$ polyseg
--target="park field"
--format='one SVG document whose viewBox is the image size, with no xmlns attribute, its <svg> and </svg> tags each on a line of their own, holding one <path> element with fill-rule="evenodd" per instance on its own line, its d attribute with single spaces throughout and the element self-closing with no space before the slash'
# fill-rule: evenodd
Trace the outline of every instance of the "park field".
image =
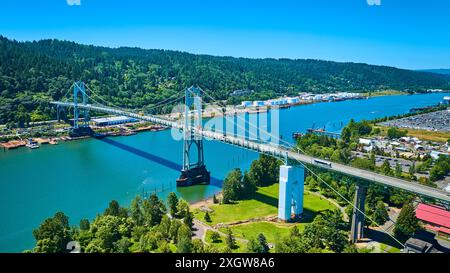
<svg viewBox="0 0 450 273">
<path fill-rule="evenodd" d="M 254 199 L 240 200 L 233 204 L 218 204 L 210 205 L 209 207 L 212 211 L 210 214 L 211 221 L 209 225 L 213 226 L 219 223 L 224 223 L 224 224 L 253 219 L 260 219 L 271 216 L 277 216 L 278 196 L 278 183 L 274 184 L 266 187 L 259 187 L 253 198 Z M 336 209 L 336 207 L 330 202 L 317 196 L 304 192 L 304 217 L 305 221 L 311 221 L 318 212 L 328 209 Z M 199 209 L 195 209 L 194 212 L 195 217 L 201 221 L 204 221 L 204 212 Z"/>
<path fill-rule="evenodd" d="M 206 243 L 207 243 L 216 247 L 221 250 L 225 249 L 227 246 L 225 238 L 225 236 L 221 235 L 220 234 L 220 239 L 217 241 L 213 241 L 211 238 L 211 234 L 214 232 L 210 230 L 207 230 L 206 233 L 205 239 Z M 233 249 L 230 250 L 234 253 L 245 253 L 246 251 L 246 244 L 243 242 L 239 240 L 236 240 L 236 247 Z"/>
<path fill-rule="evenodd" d="M 301 231 L 309 223 L 310 223 L 319 212 L 329 209 L 338 209 L 332 203 L 325 199 L 307 192 L 304 193 L 304 213 L 302 219 L 297 223 L 280 223 L 268 221 L 266 218 L 276 216 L 278 203 L 278 183 L 265 187 L 259 187 L 253 199 L 237 201 L 235 204 L 215 204 L 208 206 L 212 210 L 210 213 L 211 222 L 207 223 L 212 226 L 219 224 L 224 224 L 228 225 L 237 237 L 245 239 L 256 237 L 259 233 L 263 233 L 266 237 L 268 242 L 274 243 L 277 239 L 276 236 L 283 236 L 288 234 L 291 228 L 296 224 Z M 195 209 L 194 214 L 196 218 L 203 222 L 205 213 L 199 209 Z M 219 229 L 224 232 L 224 228 Z"/>
<path fill-rule="evenodd" d="M 252 238 L 256 238 L 261 232 L 266 238 L 268 243 L 275 243 L 279 239 L 288 235 L 293 226 L 297 226 L 300 231 L 304 230 L 307 223 L 286 223 L 264 222 L 253 222 L 230 226 L 230 228 L 235 236 L 241 238 L 248 240 Z M 225 232 L 226 228 L 221 228 L 220 231 Z"/>
</svg>

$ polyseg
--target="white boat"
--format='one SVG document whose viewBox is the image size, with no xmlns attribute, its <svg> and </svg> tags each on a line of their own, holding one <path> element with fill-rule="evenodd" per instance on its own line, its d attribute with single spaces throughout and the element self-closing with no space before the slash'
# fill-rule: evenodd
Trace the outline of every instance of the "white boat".
<svg viewBox="0 0 450 273">
<path fill-rule="evenodd" d="M 36 143 L 38 142 L 36 142 L 31 139 L 29 139 L 27 145 L 26 143 L 26 147 L 30 148 L 31 149 L 36 149 L 41 147 Z"/>
</svg>

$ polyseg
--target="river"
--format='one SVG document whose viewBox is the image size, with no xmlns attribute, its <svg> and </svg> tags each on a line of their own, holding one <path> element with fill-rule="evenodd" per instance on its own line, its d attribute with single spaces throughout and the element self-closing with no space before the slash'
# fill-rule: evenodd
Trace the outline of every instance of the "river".
<svg viewBox="0 0 450 273">
<path fill-rule="evenodd" d="M 126 137 L 118 137 L 100 140 L 92 139 L 68 142 L 61 142 L 57 145 L 43 145 L 40 149 L 32 150 L 25 148 L 7 151 L 0 150 L 0 252 L 18 252 L 32 248 L 35 242 L 31 232 L 46 218 L 61 210 L 68 216 L 72 225 L 76 225 L 83 218 L 93 219 L 95 215 L 103 212 L 110 200 L 116 199 L 122 206 L 128 206 L 131 200 L 138 194 L 155 192 L 164 200 L 169 192 L 175 191 L 188 201 L 195 201 L 212 196 L 220 190 L 220 182 L 232 168 L 248 169 L 252 161 L 258 157 L 256 153 L 212 141 L 204 141 L 206 166 L 214 178 L 211 185 L 176 189 L 175 180 L 179 175 L 182 156 L 182 142 L 173 140 L 170 130 L 158 132 L 148 132 Z M 361 120 L 406 113 L 412 108 L 432 105 L 442 101 L 443 96 L 450 94 L 435 93 L 422 95 L 378 97 L 366 100 L 352 100 L 339 102 L 319 103 L 280 110 L 280 133 L 285 140 L 292 141 L 292 132 L 304 132 L 312 126 L 338 132 L 350 119 Z"/>
</svg>

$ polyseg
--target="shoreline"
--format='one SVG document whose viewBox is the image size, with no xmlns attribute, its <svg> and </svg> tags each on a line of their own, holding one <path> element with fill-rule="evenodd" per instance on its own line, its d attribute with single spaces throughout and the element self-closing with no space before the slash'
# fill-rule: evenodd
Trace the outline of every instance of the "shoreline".
<svg viewBox="0 0 450 273">
<path fill-rule="evenodd" d="M 75 137 L 66 136 L 68 135 L 58 136 L 36 137 L 26 138 L 27 140 L 20 138 L 15 140 L 11 140 L 6 142 L 0 142 L 0 147 L 5 151 L 13 150 L 21 148 L 26 147 L 28 139 L 36 142 L 40 145 L 48 144 L 51 145 L 57 145 L 59 141 L 67 142 L 85 139 L 94 138 L 112 137 L 127 136 L 131 136 L 143 132 L 155 132 L 164 131 L 170 128 L 158 125 L 150 125 L 148 126 L 116 132 L 118 131 L 113 130 L 103 133 L 95 133 L 99 136 L 91 135 Z M 124 124 L 125 128 L 128 125 L 133 125 L 132 124 Z"/>
<path fill-rule="evenodd" d="M 214 204 L 213 199 L 214 197 L 212 196 L 210 197 L 195 201 L 189 203 L 190 208 L 193 209 L 200 209 L 203 207 L 209 206 Z M 216 194 L 215 195 L 218 200 L 221 197 L 222 191 L 221 191 Z"/>
<path fill-rule="evenodd" d="M 387 92 L 379 91 L 381 92 L 367 93 L 361 93 L 361 97 L 341 100 L 329 101 L 303 101 L 296 103 L 277 106 L 280 109 L 288 109 L 292 107 L 297 107 L 319 103 L 330 102 L 338 102 L 352 100 L 360 100 L 388 96 L 420 95 L 425 94 L 431 94 L 438 93 L 447 94 L 447 92 L 439 92 L 417 93 L 409 94 L 406 92 L 397 91 Z M 156 132 L 170 129 L 163 126 L 152 124 L 152 125 L 131 129 L 122 127 L 126 131 L 118 132 L 113 130 L 103 133 L 99 132 L 99 137 L 128 136 L 147 131 Z M 52 136 L 40 137 L 31 137 L 32 140 L 40 143 L 38 144 L 48 144 L 52 139 L 56 141 L 65 141 L 79 140 L 89 138 L 95 138 L 95 136 L 90 136 L 72 137 L 65 135 L 50 135 Z M 233 108 L 231 112 L 226 113 L 226 116 L 231 116 L 243 113 L 254 114 L 267 112 L 274 108 L 273 106 L 248 107 L 244 108 L 236 108 L 238 105 L 228 106 Z M 4 151 L 17 149 L 26 146 L 27 142 L 25 139 L 30 139 L 28 138 L 24 138 L 18 137 L 18 138 L 3 142 L 0 142 L 0 150 L 2 147 Z M 215 111 L 203 112 L 203 118 L 209 118 L 220 117 L 224 115 L 221 110 Z M 180 113 L 159 115 L 159 116 L 167 118 L 176 119 L 180 117 Z M 123 124 L 124 127 L 128 127 L 133 125 L 133 123 Z M 54 120 L 52 121 L 44 121 L 39 123 L 55 122 Z M 44 140 L 43 142 L 38 142 L 39 139 Z"/>
</svg>

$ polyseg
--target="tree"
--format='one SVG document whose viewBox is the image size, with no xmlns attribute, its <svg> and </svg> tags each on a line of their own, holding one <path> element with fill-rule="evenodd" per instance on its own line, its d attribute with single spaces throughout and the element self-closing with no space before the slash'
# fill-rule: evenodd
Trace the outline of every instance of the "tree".
<svg viewBox="0 0 450 273">
<path fill-rule="evenodd" d="M 191 231 L 189 227 L 183 224 L 179 227 L 177 237 L 177 253 L 191 253 L 193 248 L 192 243 L 192 235 Z"/>
<path fill-rule="evenodd" d="M 169 236 L 170 238 L 170 230 L 172 221 L 171 220 L 167 215 L 164 215 L 158 227 L 158 229 L 164 237 L 168 238 Z"/>
<path fill-rule="evenodd" d="M 358 250 L 356 246 L 354 245 L 356 244 L 350 244 L 348 245 L 344 248 L 343 253 L 358 253 Z"/>
<path fill-rule="evenodd" d="M 149 253 L 157 249 L 160 241 L 158 237 L 158 233 L 154 232 L 149 232 L 141 236 L 141 237 L 139 241 L 139 250 L 142 252 Z"/>
<path fill-rule="evenodd" d="M 248 241 L 247 246 L 247 250 L 252 253 L 268 253 L 269 251 L 269 247 L 266 240 L 265 236 L 261 233 L 259 233 L 256 239 L 253 238 Z"/>
<path fill-rule="evenodd" d="M 188 211 L 186 214 L 186 216 L 184 218 L 184 222 L 192 231 L 193 227 L 193 221 L 194 217 L 192 212 Z"/>
<path fill-rule="evenodd" d="M 66 246 L 69 241 L 73 241 L 71 236 L 68 217 L 63 214 L 62 212 L 58 212 L 51 218 L 46 219 L 37 229 L 33 230 L 33 234 L 37 242 L 34 252 L 53 253 L 60 253 L 67 252 Z"/>
<path fill-rule="evenodd" d="M 371 218 L 379 225 L 383 225 L 384 224 L 389 220 L 389 216 L 384 203 L 382 200 L 379 200 L 376 204 L 375 210 L 374 210 Z"/>
<path fill-rule="evenodd" d="M 119 215 L 120 211 L 120 207 L 119 203 L 115 200 L 112 200 L 109 204 L 108 208 L 105 210 L 104 215 L 120 216 Z"/>
<path fill-rule="evenodd" d="M 179 220 L 175 219 L 171 221 L 171 224 L 169 230 L 169 238 L 171 238 L 176 244 L 177 240 L 178 230 L 181 226 L 182 224 Z"/>
<path fill-rule="evenodd" d="M 117 253 L 130 253 L 130 248 L 132 245 L 132 244 L 129 239 L 130 238 L 124 237 L 121 238 L 121 239 L 114 243 L 115 251 Z"/>
<path fill-rule="evenodd" d="M 207 222 L 211 222 L 211 219 L 208 211 L 206 211 L 204 216 L 204 220 Z"/>
<path fill-rule="evenodd" d="M 262 154 L 261 153 L 259 159 L 252 162 L 249 173 L 249 177 L 255 185 L 259 186 L 270 185 L 274 183 L 278 182 L 279 170 L 280 162 L 275 158 Z"/>
<path fill-rule="evenodd" d="M 350 142 L 351 138 L 351 131 L 349 127 L 347 126 L 345 127 L 344 127 L 341 133 L 341 139 L 346 143 Z M 354 122 L 353 119 L 349 122 Z"/>
<path fill-rule="evenodd" d="M 215 231 L 212 231 L 210 237 L 212 242 L 215 243 L 220 241 L 221 239 L 221 237 L 219 233 Z"/>
<path fill-rule="evenodd" d="M 202 240 L 200 239 L 196 239 L 192 240 L 192 253 L 205 253 L 204 246 L 204 244 Z"/>
<path fill-rule="evenodd" d="M 88 231 L 90 228 L 90 223 L 88 219 L 81 219 L 79 224 L 80 230 L 84 231 Z"/>
<path fill-rule="evenodd" d="M 160 223 L 163 216 L 166 212 L 166 209 L 162 201 L 158 198 L 156 194 L 152 194 L 149 198 L 144 200 L 143 203 L 143 211 L 144 221 L 146 225 L 150 226 L 154 226 L 159 224 Z"/>
<path fill-rule="evenodd" d="M 430 173 L 430 180 L 434 182 L 435 181 L 442 179 L 449 173 L 450 173 L 450 156 L 447 156 L 441 155 L 436 161 L 434 166 L 431 168 Z"/>
<path fill-rule="evenodd" d="M 307 253 L 311 248 L 311 243 L 309 239 L 304 236 L 298 229 L 295 225 L 291 230 L 288 236 L 287 236 L 283 238 L 274 245 L 276 246 L 275 251 L 278 253 Z"/>
<path fill-rule="evenodd" d="M 242 173 L 240 169 L 235 169 L 229 173 L 225 179 L 223 183 L 223 203 L 226 204 L 230 203 L 232 201 L 238 200 L 239 198 L 241 187 Z"/>
<path fill-rule="evenodd" d="M 387 137 L 391 139 L 394 139 L 404 137 L 407 135 L 407 131 L 405 130 L 400 130 L 394 127 L 390 127 L 387 132 Z"/>
<path fill-rule="evenodd" d="M 22 104 L 18 106 L 17 110 L 17 114 L 16 118 L 17 122 L 17 127 L 22 128 L 29 125 L 29 123 L 31 120 L 28 110 Z"/>
<path fill-rule="evenodd" d="M 165 242 L 167 241 L 162 241 L 159 246 L 157 250 L 158 253 L 172 253 L 172 251 L 171 251 L 169 243 Z"/>
<path fill-rule="evenodd" d="M 408 202 L 403 206 L 401 211 L 398 217 L 393 231 L 394 231 L 395 236 L 401 239 L 407 239 L 407 238 L 412 236 L 420 227 L 419 222 L 415 215 L 415 209 L 412 203 Z"/>
<path fill-rule="evenodd" d="M 115 243 L 122 238 L 122 235 L 129 235 L 127 231 L 124 230 L 125 226 L 124 225 L 126 220 L 117 216 L 109 215 L 97 216 L 91 225 L 91 229 L 94 237 L 98 240 L 93 243 L 96 245 L 90 247 L 88 246 L 89 249 L 102 252 L 109 253 L 114 251 L 114 243 Z"/>
<path fill-rule="evenodd" d="M 304 233 L 305 238 L 308 243 L 309 250 L 314 248 L 318 249 L 322 249 L 326 247 L 333 251 L 338 252 L 342 252 L 348 244 L 348 235 L 345 230 L 345 223 L 342 218 L 342 213 L 338 210 L 334 211 L 326 211 L 321 215 L 316 216 L 313 221 L 310 225 L 306 226 Z"/>
<path fill-rule="evenodd" d="M 130 208 L 131 216 L 135 224 L 139 226 L 144 224 L 144 217 L 143 215 L 141 205 L 142 207 L 142 199 L 139 197 L 141 196 L 137 196 L 132 200 Z"/>
<path fill-rule="evenodd" d="M 233 234 L 232 230 L 229 228 L 227 228 L 226 233 L 226 239 L 225 239 L 227 247 L 231 249 L 237 248 L 236 247 L 236 242 L 234 237 Z"/>
<path fill-rule="evenodd" d="M 213 202 L 214 204 L 218 204 L 219 202 L 219 201 L 214 193 L 213 198 Z"/>
<path fill-rule="evenodd" d="M 397 161 L 395 171 L 395 176 L 400 177 L 402 177 L 402 167 Z"/>
<path fill-rule="evenodd" d="M 254 179 L 252 179 L 250 174 L 247 172 L 245 172 L 243 177 L 242 180 L 242 187 L 240 195 L 240 198 L 247 198 L 251 196 L 255 193 L 257 188 Z"/>
<path fill-rule="evenodd" d="M 373 170 L 375 169 L 375 165 L 372 161 L 372 160 L 364 158 L 355 158 L 352 162 L 352 164 L 351 165 L 357 168 L 369 170 Z"/>
<path fill-rule="evenodd" d="M 177 207 L 179 202 L 177 195 L 173 192 L 170 192 L 167 198 L 167 202 L 169 209 L 170 214 L 175 218 L 178 212 L 178 211 Z"/>
<path fill-rule="evenodd" d="M 409 171 L 410 176 L 413 177 L 414 177 L 415 171 L 416 173 L 415 163 L 413 162 L 410 167 L 408 173 Z"/>
<path fill-rule="evenodd" d="M 177 209 L 176 207 L 177 212 L 176 217 L 180 219 L 185 218 L 188 214 L 190 210 L 189 205 L 189 204 L 186 200 L 182 199 L 181 198 L 178 202 Z"/>
<path fill-rule="evenodd" d="M 108 208 L 105 210 L 104 215 L 109 215 L 121 217 L 127 217 L 128 212 L 127 212 L 126 208 L 122 208 L 116 200 L 112 200 L 109 204 Z"/>
<path fill-rule="evenodd" d="M 382 173 L 386 175 L 390 175 L 392 171 L 391 168 L 390 164 L 388 159 L 386 159 L 383 163 L 383 165 L 381 167 Z"/>
</svg>

